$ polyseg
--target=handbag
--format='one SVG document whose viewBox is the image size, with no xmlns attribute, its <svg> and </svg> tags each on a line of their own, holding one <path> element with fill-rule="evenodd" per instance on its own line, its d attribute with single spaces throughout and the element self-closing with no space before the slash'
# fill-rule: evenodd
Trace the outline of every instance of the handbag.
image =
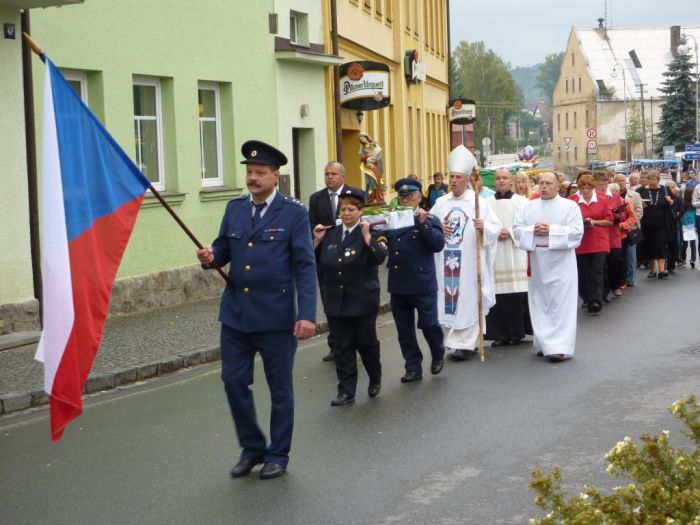
<svg viewBox="0 0 700 525">
<path fill-rule="evenodd" d="M 627 238 L 628 245 L 635 245 L 644 240 L 644 238 L 641 228 L 636 227 L 628 231 Z"/>
</svg>

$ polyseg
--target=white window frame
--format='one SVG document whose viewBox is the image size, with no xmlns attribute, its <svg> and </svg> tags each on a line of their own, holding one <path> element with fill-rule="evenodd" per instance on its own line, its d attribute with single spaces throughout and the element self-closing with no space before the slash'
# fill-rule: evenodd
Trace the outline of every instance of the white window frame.
<svg viewBox="0 0 700 525">
<path fill-rule="evenodd" d="M 79 95 L 84 104 L 88 106 L 88 81 L 86 72 L 75 70 L 60 70 L 63 76 L 67 81 L 80 82 L 80 90 Z"/>
<path fill-rule="evenodd" d="M 150 86 L 155 88 L 156 108 L 156 117 L 146 117 L 133 115 L 134 122 L 147 121 L 156 121 L 157 143 L 158 167 L 158 180 L 151 183 L 156 190 L 161 191 L 165 191 L 165 179 L 163 137 L 162 113 L 161 83 L 159 78 L 134 76 L 133 81 L 133 86 Z M 138 167 L 142 169 L 141 159 L 138 155 L 134 160 Z"/>
<path fill-rule="evenodd" d="M 210 187 L 223 186 L 223 158 L 222 149 L 221 116 L 220 91 L 219 84 L 212 82 L 198 82 L 198 90 L 205 90 L 214 91 L 215 99 L 215 117 L 198 117 L 200 141 L 200 172 L 202 187 Z M 204 148 L 202 127 L 201 123 L 215 121 L 216 125 L 216 144 L 217 166 L 218 170 L 217 177 L 204 178 Z"/>
</svg>

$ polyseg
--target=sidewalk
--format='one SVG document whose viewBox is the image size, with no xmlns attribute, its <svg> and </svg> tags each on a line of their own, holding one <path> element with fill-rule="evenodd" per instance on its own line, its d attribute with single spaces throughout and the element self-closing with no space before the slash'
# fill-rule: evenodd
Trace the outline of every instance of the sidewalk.
<svg viewBox="0 0 700 525">
<path fill-rule="evenodd" d="M 85 393 L 91 393 L 174 372 L 179 369 L 218 360 L 220 356 L 219 340 L 220 326 L 218 319 L 219 298 L 173 307 L 135 315 L 109 318 L 106 324 L 100 349 L 85 387 Z M 43 388 L 43 365 L 35 360 L 36 343 L 22 347 L 0 351 L 0 415 L 48 403 L 48 397 Z M 389 295 L 386 290 L 387 269 L 382 265 L 379 272 L 382 291 L 380 301 L 381 311 L 389 311 Z M 317 331 L 327 332 L 327 321 L 319 298 L 317 302 Z"/>
</svg>

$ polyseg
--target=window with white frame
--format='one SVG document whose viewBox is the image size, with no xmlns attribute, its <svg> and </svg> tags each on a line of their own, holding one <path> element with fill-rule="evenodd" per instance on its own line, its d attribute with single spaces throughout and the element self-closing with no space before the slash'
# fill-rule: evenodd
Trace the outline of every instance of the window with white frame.
<svg viewBox="0 0 700 525">
<path fill-rule="evenodd" d="M 200 168 L 203 187 L 219 186 L 223 185 L 221 134 L 220 94 L 218 84 L 200 82 L 198 92 L 199 133 L 200 137 Z"/>
<path fill-rule="evenodd" d="M 85 72 L 72 70 L 62 70 L 63 76 L 71 87 L 86 105 L 88 104 L 88 91 L 87 76 Z"/>
<path fill-rule="evenodd" d="M 299 43 L 298 40 L 300 35 L 299 32 L 299 21 L 297 13 L 292 11 L 290 14 L 290 43 L 295 44 Z"/>
<path fill-rule="evenodd" d="M 162 134 L 162 113 L 160 80 L 151 78 L 135 77 L 133 83 L 134 121 L 135 145 L 135 160 L 137 165 L 157 190 L 165 190 Z"/>
</svg>

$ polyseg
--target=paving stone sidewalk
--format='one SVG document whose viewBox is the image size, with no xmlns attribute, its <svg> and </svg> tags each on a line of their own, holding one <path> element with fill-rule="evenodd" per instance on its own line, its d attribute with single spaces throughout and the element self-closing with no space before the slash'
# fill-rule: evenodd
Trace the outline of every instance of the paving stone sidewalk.
<svg viewBox="0 0 700 525">
<path fill-rule="evenodd" d="M 220 356 L 219 340 L 220 326 L 218 319 L 219 298 L 127 316 L 109 317 L 105 327 L 102 343 L 85 388 L 87 394 L 173 372 L 179 369 L 218 360 Z M 48 397 L 43 389 L 43 365 L 34 360 L 35 344 L 17 348 L 0 351 L 0 415 L 48 403 Z M 382 311 L 388 311 L 389 296 L 386 290 L 386 269 L 382 267 L 380 271 Z M 317 323 L 319 332 L 327 332 L 327 325 L 320 299 L 317 306 Z"/>
</svg>

